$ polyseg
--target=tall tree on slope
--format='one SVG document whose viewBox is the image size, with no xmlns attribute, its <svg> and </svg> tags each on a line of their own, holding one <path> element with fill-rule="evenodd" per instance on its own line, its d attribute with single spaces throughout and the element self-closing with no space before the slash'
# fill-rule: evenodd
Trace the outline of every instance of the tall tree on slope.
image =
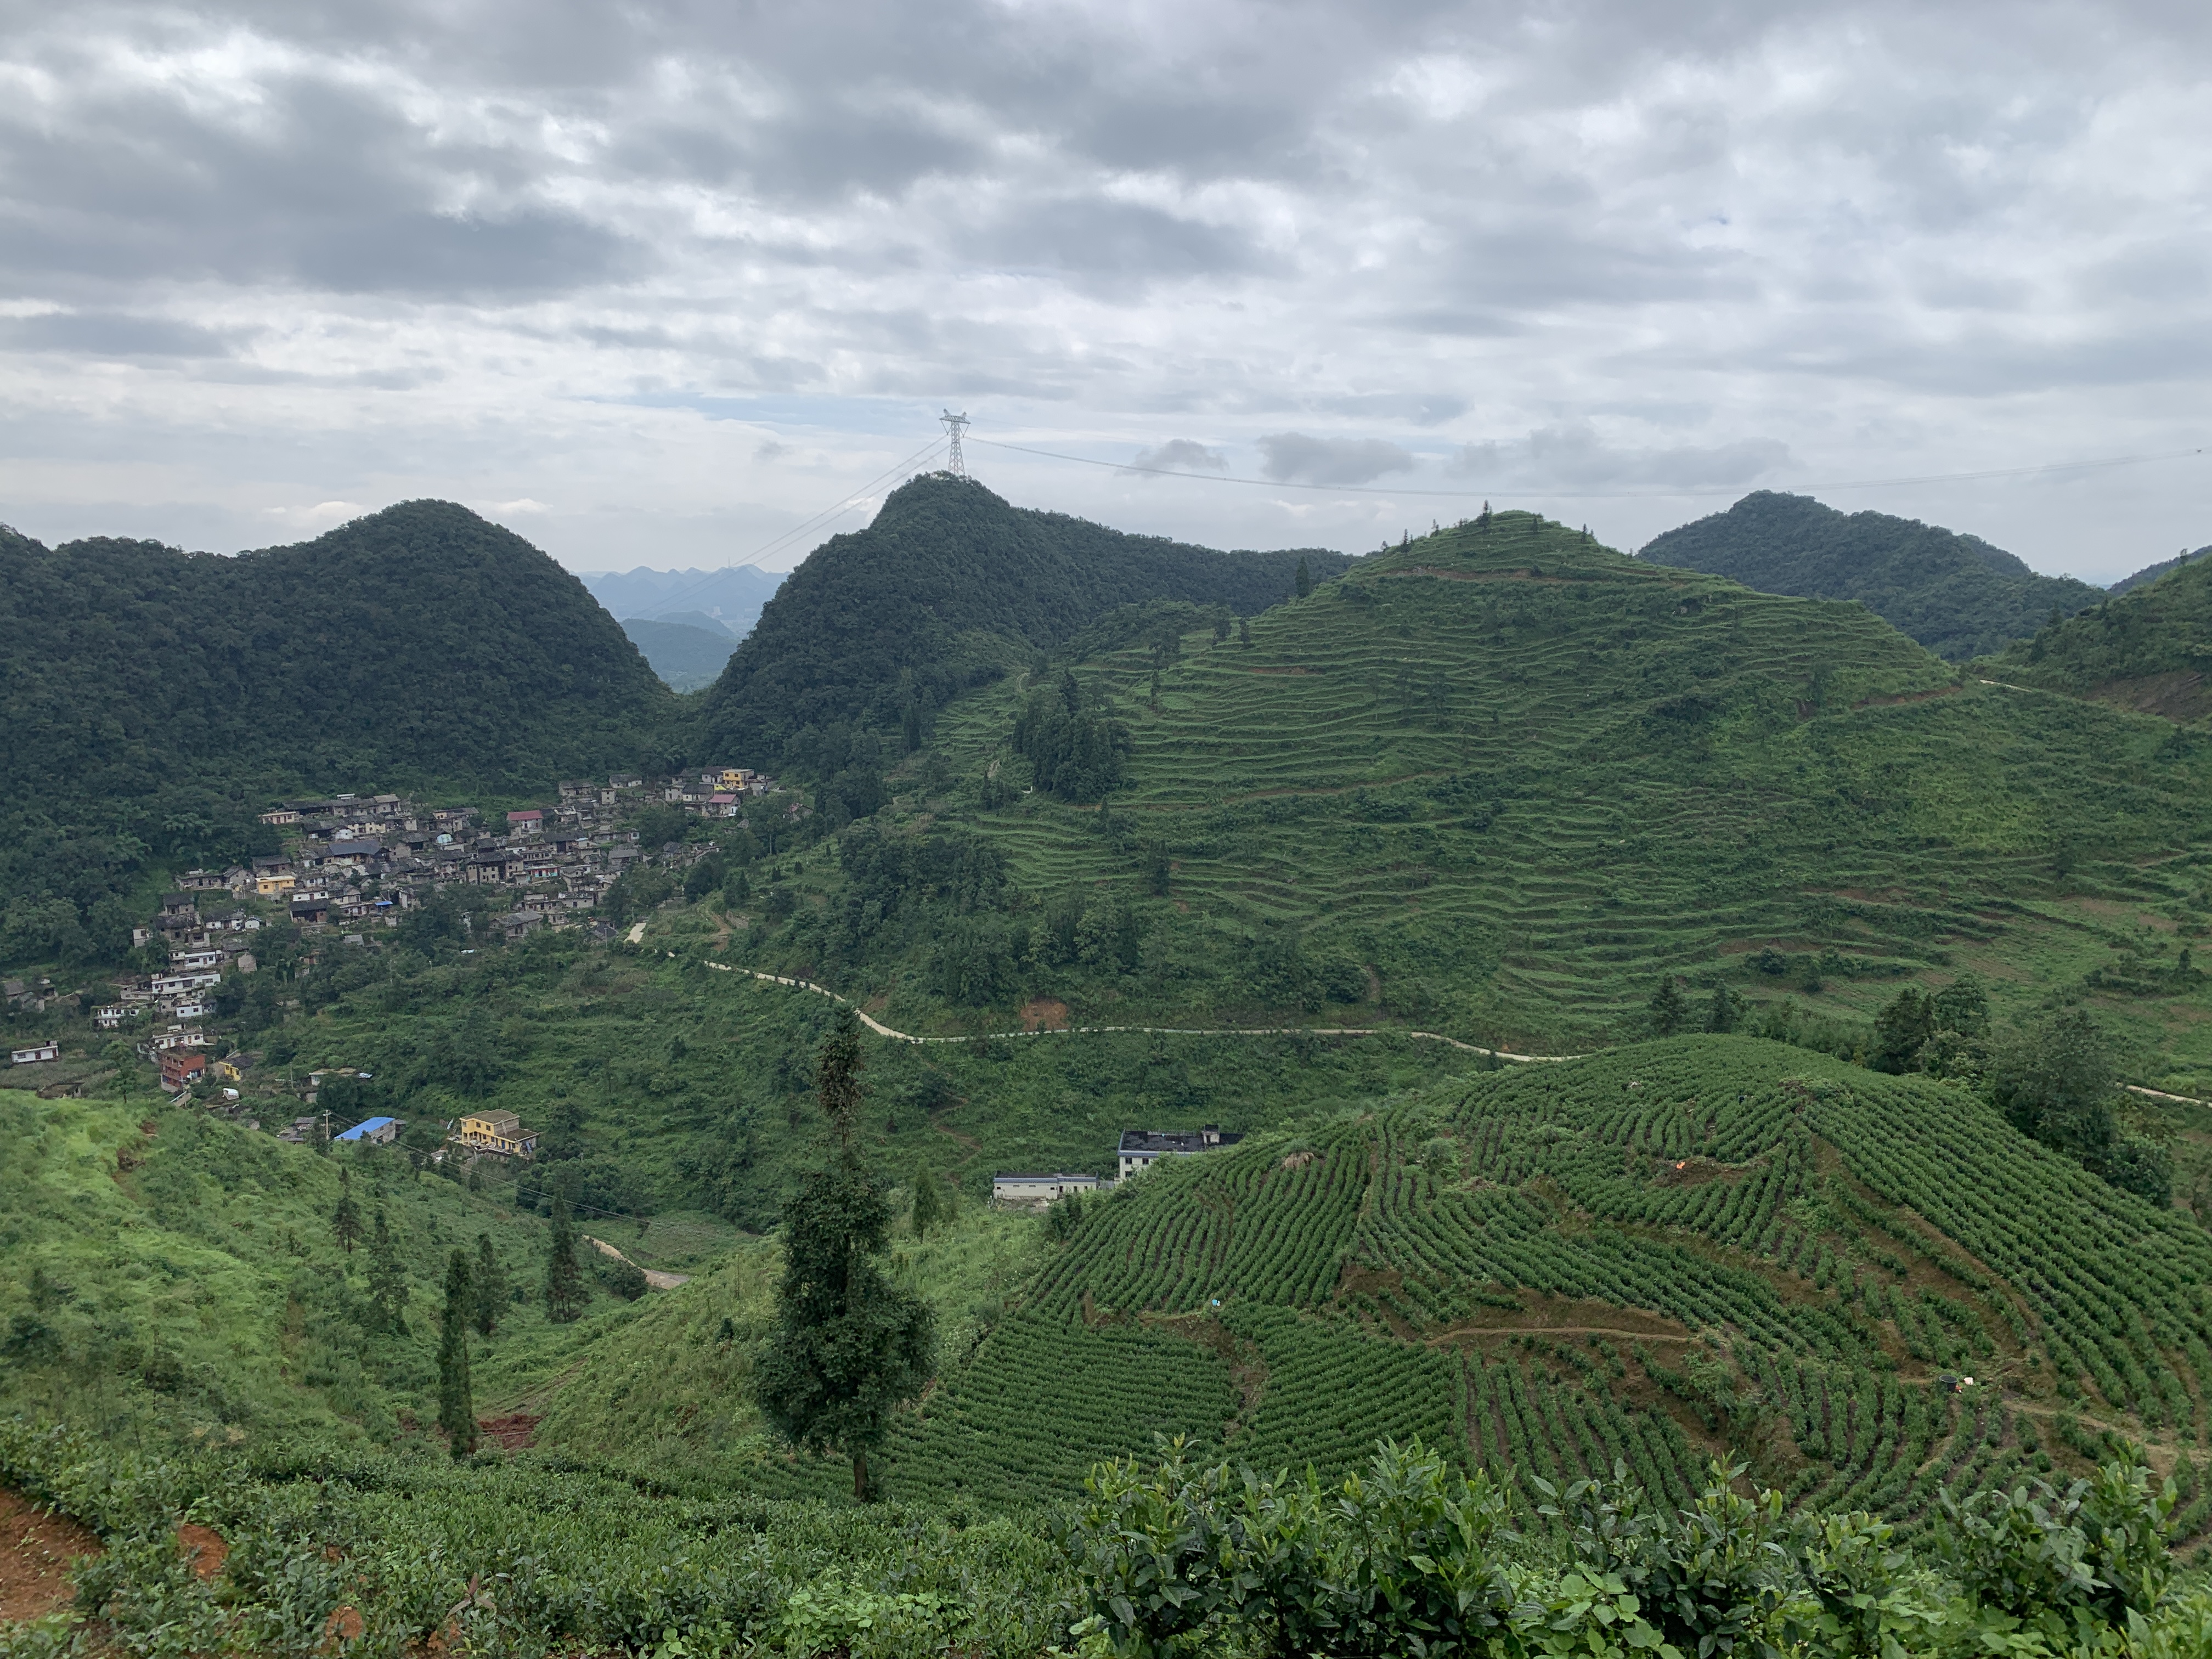
<svg viewBox="0 0 2212 1659">
<path fill-rule="evenodd" d="M 757 1398 L 770 1423 L 793 1444 L 816 1453 L 842 1451 L 851 1459 L 856 1502 L 871 1497 L 867 1456 L 883 1443 L 893 1407 L 918 1395 L 934 1368 L 933 1312 L 918 1296 L 886 1280 L 875 1259 L 886 1249 L 892 1211 L 884 1189 L 863 1166 L 858 1144 L 862 1062 L 857 1024 L 848 1012 L 818 1051 L 817 1095 L 827 1127 L 824 1160 L 805 1176 L 783 1206 L 784 1273 L 777 1290 L 778 1328 L 755 1369 Z"/>
<path fill-rule="evenodd" d="M 475 1302 L 468 1255 L 458 1247 L 451 1252 L 445 1282 L 445 1300 L 441 1314 L 439 1360 L 440 1396 L 439 1425 L 447 1435 L 451 1455 L 458 1462 L 473 1454 L 477 1443 L 477 1429 L 473 1407 L 467 1334 Z"/>
</svg>

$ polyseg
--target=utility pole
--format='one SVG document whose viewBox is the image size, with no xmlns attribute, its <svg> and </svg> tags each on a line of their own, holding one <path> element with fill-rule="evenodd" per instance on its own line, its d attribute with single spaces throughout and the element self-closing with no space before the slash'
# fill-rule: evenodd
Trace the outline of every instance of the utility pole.
<svg viewBox="0 0 2212 1659">
<path fill-rule="evenodd" d="M 968 477 L 963 450 L 963 432 L 969 422 L 964 413 L 955 415 L 945 410 L 939 418 L 948 432 L 949 446 L 946 470 L 955 476 L 963 478 Z"/>
</svg>

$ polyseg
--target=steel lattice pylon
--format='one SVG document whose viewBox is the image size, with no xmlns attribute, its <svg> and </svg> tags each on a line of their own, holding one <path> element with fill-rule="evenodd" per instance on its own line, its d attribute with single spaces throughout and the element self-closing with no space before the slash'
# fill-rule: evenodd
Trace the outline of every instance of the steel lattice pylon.
<svg viewBox="0 0 2212 1659">
<path fill-rule="evenodd" d="M 969 422 L 964 412 L 957 415 L 945 410 L 940 416 L 940 420 L 946 428 L 949 439 L 949 452 L 945 469 L 958 477 L 967 477 L 963 449 L 963 432 Z"/>
</svg>

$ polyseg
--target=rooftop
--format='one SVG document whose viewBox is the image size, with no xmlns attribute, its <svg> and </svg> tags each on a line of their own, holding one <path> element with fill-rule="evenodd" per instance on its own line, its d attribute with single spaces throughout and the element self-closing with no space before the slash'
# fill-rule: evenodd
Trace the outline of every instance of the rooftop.
<svg viewBox="0 0 2212 1659">
<path fill-rule="evenodd" d="M 1126 1130 L 1121 1134 L 1118 1150 L 1123 1155 L 1141 1154 L 1192 1153 L 1236 1144 L 1243 1138 L 1241 1133 L 1224 1133 L 1212 1125 L 1195 1130 L 1170 1132 Z"/>
<path fill-rule="evenodd" d="M 388 1116 L 376 1116 L 364 1121 L 332 1139 L 339 1143 L 359 1140 L 375 1132 L 394 1124 L 395 1120 Z"/>
</svg>

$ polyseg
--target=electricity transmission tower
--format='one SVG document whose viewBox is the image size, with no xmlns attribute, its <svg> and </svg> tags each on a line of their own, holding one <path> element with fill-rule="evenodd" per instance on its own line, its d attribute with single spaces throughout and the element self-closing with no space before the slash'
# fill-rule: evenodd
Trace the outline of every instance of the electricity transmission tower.
<svg viewBox="0 0 2212 1659">
<path fill-rule="evenodd" d="M 946 469 L 956 477 L 967 477 L 963 449 L 962 434 L 969 422 L 964 412 L 956 416 L 946 410 L 940 415 L 940 421 L 948 432 L 949 446 Z"/>
</svg>

